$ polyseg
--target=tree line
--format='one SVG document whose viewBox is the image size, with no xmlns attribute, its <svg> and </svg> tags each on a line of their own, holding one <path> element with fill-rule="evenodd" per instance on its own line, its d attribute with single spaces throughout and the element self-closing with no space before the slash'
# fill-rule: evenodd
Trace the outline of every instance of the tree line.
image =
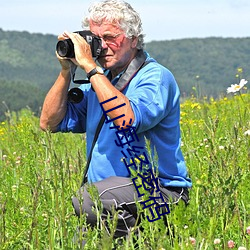
<svg viewBox="0 0 250 250">
<path fill-rule="evenodd" d="M 226 88 L 232 84 L 237 83 L 240 78 L 250 79 L 250 38 L 227 38 L 212 37 L 200 39 L 196 38 L 160 41 L 154 41 L 145 44 L 145 50 L 160 63 L 167 67 L 174 75 L 178 83 L 183 98 L 193 95 L 198 97 L 207 96 L 212 96 L 216 98 L 226 93 Z M 60 69 L 60 66 L 55 55 L 55 47 L 58 39 L 54 35 L 13 31 L 5 31 L 0 28 L 0 116 L 0 120 L 2 120 L 7 109 L 11 111 L 17 111 L 25 107 L 30 107 L 38 116 L 44 98 L 48 90 L 52 85 L 55 80 Z"/>
</svg>

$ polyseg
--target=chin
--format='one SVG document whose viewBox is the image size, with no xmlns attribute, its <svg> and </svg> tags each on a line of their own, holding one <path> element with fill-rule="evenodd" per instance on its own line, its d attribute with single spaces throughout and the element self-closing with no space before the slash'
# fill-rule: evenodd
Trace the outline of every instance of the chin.
<svg viewBox="0 0 250 250">
<path fill-rule="evenodd" d="M 99 62 L 102 67 L 106 69 L 110 69 L 114 66 L 113 63 L 105 61 L 100 60 Z"/>
</svg>

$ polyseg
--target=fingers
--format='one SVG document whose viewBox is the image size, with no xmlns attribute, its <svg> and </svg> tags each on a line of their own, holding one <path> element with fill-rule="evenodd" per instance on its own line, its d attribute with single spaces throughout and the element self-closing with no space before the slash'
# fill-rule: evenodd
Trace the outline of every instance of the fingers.
<svg viewBox="0 0 250 250">
<path fill-rule="evenodd" d="M 62 34 L 64 38 L 68 38 L 72 40 L 76 39 L 79 34 L 66 31 L 65 30 L 63 34 Z"/>
<path fill-rule="evenodd" d="M 58 59 L 62 66 L 67 66 L 65 67 L 72 65 L 78 66 L 79 65 L 75 58 L 72 58 L 62 57 L 58 55 L 57 51 L 56 50 L 56 55 Z"/>
<path fill-rule="evenodd" d="M 86 64 L 87 61 L 91 61 L 92 64 L 93 57 L 92 59 L 92 54 L 90 46 L 84 38 L 84 37 L 79 34 L 74 32 L 74 33 L 66 31 L 64 31 L 64 33 L 58 36 L 58 39 L 61 40 L 70 39 L 74 45 L 75 58 L 63 58 L 58 55 L 57 56 L 57 57 L 62 65 L 62 61 L 66 59 L 70 60 L 73 64 L 77 65 L 77 66 Z"/>
<path fill-rule="evenodd" d="M 67 32 L 69 31 L 64 31 L 63 33 L 58 36 L 58 40 L 73 39 L 77 37 L 79 35 L 77 33 Z"/>
<path fill-rule="evenodd" d="M 69 38 L 69 37 L 65 31 L 64 33 L 63 33 L 58 36 L 58 40 L 64 40 Z"/>
</svg>

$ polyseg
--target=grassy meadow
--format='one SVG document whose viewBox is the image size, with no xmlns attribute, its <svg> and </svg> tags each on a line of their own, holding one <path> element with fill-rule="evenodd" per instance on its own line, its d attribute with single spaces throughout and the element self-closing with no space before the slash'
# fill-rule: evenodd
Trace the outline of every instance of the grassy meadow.
<svg viewBox="0 0 250 250">
<path fill-rule="evenodd" d="M 182 148 L 194 186 L 190 191 L 191 202 L 186 208 L 181 204 L 170 209 L 166 226 L 163 219 L 151 223 L 143 218 L 140 225 L 143 229 L 137 236 L 132 232 L 127 239 L 117 245 L 103 228 L 100 221 L 100 230 L 89 228 L 87 234 L 87 244 L 85 249 L 104 249 L 111 250 L 115 245 L 117 249 L 149 249 L 158 250 L 181 249 L 245 249 L 250 249 L 250 120 L 250 95 L 237 93 L 218 100 L 190 98 L 181 104 Z M 86 225 L 84 215 L 80 221 L 75 217 L 71 202 L 71 198 L 79 188 L 85 164 L 85 142 L 84 135 L 76 134 L 51 134 L 40 131 L 38 118 L 34 116 L 30 110 L 26 109 L 18 113 L 6 113 L 6 121 L 0 123 L 0 249 L 12 250 L 29 249 L 48 249 L 52 250 L 61 249 L 81 249 L 75 239 L 77 226 Z M 110 221 L 111 235 L 116 224 L 116 220 Z M 100 206 L 97 200 L 96 205 L 97 214 Z"/>
</svg>

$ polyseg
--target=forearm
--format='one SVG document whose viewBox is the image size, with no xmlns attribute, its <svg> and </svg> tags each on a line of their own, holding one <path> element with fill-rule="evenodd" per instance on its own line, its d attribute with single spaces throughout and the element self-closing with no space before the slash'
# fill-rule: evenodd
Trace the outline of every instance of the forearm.
<svg viewBox="0 0 250 250">
<path fill-rule="evenodd" d="M 125 115 L 124 117 L 114 120 L 115 125 L 119 126 L 121 127 L 124 120 L 125 122 L 124 126 L 122 127 L 126 127 L 126 125 L 131 125 L 134 121 L 134 114 L 132 109 L 128 98 L 113 86 L 107 78 L 103 75 L 96 74 L 90 78 L 91 83 L 96 93 L 98 99 L 100 103 L 101 103 L 114 97 L 117 96 L 117 98 L 109 102 L 105 103 L 102 105 L 105 111 L 109 110 L 118 106 L 122 104 L 126 104 L 121 107 L 120 107 L 106 114 L 112 119 L 113 119 L 123 114 Z"/>
<path fill-rule="evenodd" d="M 44 102 L 40 119 L 40 126 L 42 130 L 50 130 L 53 132 L 55 132 L 58 125 L 61 122 L 65 115 L 67 107 L 67 97 L 70 81 L 70 74 L 68 70 L 62 70 L 59 75 L 57 79 L 45 98 Z"/>
</svg>

